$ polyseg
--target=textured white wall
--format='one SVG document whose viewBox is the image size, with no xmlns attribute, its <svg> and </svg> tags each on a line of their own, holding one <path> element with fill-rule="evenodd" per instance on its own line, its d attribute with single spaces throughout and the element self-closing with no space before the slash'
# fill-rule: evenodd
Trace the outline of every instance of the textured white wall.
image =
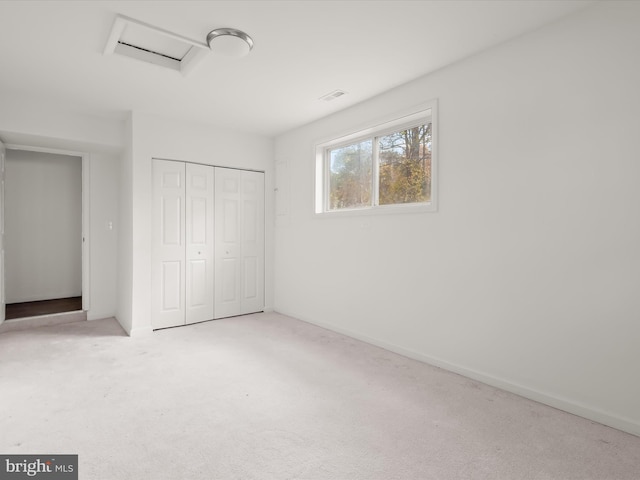
<svg viewBox="0 0 640 480">
<path fill-rule="evenodd" d="M 124 313 L 131 312 L 130 320 L 120 320 L 126 330 L 133 335 L 138 332 L 151 331 L 150 305 L 151 297 L 151 216 L 152 187 L 151 180 L 153 158 L 170 159 L 211 165 L 260 170 L 265 171 L 266 210 L 266 249 L 265 258 L 266 280 L 265 301 L 267 308 L 272 307 L 273 291 L 272 279 L 273 273 L 273 173 L 273 141 L 265 137 L 251 134 L 217 129 L 203 124 L 190 124 L 141 113 L 133 112 L 131 120 L 131 158 L 123 163 L 127 172 L 132 168 L 131 201 L 132 210 L 131 227 L 131 236 L 125 239 L 122 254 L 126 256 L 121 264 L 132 271 L 132 295 L 128 304 L 125 298 L 119 307 Z"/>
<path fill-rule="evenodd" d="M 640 435 L 640 384 L 636 381 L 640 359 L 640 295 L 640 205 L 638 201 L 640 108 L 640 4 L 636 2 L 602 2 L 578 14 L 460 62 L 349 109 L 278 137 L 275 144 L 275 161 L 288 163 L 288 204 L 275 232 L 275 310 L 359 337 Z M 313 214 L 314 141 L 345 132 L 383 115 L 435 98 L 439 100 L 439 209 L 437 213 L 318 219 Z"/>
<path fill-rule="evenodd" d="M 6 160 L 5 225 L 6 250 L 5 255 L 6 303 L 12 303 L 78 296 L 82 295 L 82 159 L 78 157 L 14 150 L 8 150 Z"/>
</svg>

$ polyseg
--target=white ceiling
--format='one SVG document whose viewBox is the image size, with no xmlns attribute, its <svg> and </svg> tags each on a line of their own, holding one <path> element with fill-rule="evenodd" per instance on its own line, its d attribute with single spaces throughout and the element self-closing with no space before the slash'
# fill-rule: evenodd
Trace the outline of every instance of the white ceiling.
<svg viewBox="0 0 640 480">
<path fill-rule="evenodd" d="M 11 1 L 0 1 L 0 98 L 9 96 L 50 106 L 110 118 L 124 118 L 127 111 L 136 110 L 273 136 L 359 102 L 504 41 L 540 27 L 587 6 L 591 1 L 568 0 L 370 1 Z M 175 71 L 120 56 L 102 53 L 116 14 L 122 14 L 202 42 L 211 29 L 232 26 L 252 35 L 256 46 L 247 57 L 236 59 L 211 55 L 188 78 Z M 346 90 L 348 94 L 329 103 L 317 98 L 336 89 Z"/>
</svg>

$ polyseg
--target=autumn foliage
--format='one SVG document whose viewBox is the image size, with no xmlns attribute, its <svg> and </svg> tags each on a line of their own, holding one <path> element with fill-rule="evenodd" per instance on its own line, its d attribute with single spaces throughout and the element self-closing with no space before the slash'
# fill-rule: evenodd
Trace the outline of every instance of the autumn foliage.
<svg viewBox="0 0 640 480">
<path fill-rule="evenodd" d="M 377 181 L 378 193 L 378 205 L 421 203 L 430 201 L 431 193 L 431 151 L 432 129 L 430 123 L 413 127 L 331 150 L 330 155 L 330 200 L 329 209 L 361 208 L 374 205 L 373 181 Z"/>
</svg>

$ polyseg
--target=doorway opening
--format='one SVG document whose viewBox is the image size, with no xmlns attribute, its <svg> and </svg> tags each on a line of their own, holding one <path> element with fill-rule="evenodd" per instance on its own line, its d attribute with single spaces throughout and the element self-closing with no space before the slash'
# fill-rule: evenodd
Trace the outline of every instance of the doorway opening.
<svg viewBox="0 0 640 480">
<path fill-rule="evenodd" d="M 84 275 L 83 262 L 84 239 L 83 234 L 83 173 L 83 155 L 7 147 L 5 160 L 4 239 L 5 252 L 4 273 L 5 320 L 14 320 L 79 311 L 83 310 Z"/>
</svg>

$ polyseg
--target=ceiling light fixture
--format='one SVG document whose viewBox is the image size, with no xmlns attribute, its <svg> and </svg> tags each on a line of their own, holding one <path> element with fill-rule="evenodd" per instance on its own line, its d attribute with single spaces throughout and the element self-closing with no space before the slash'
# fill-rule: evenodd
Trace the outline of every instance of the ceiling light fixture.
<svg viewBox="0 0 640 480">
<path fill-rule="evenodd" d="M 247 55 L 253 47 L 253 39 L 247 34 L 239 30 L 231 28 L 219 28 L 208 33 L 206 40 L 210 50 L 216 54 L 227 56 L 240 57 Z"/>
</svg>

